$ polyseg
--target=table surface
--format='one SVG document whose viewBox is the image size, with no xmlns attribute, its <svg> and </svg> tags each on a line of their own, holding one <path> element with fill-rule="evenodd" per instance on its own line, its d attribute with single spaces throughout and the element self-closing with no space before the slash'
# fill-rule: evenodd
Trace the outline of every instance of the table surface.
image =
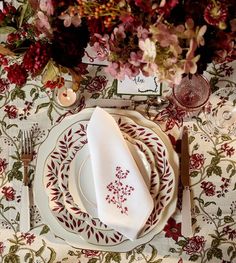
<svg viewBox="0 0 236 263">
<path fill-rule="evenodd" d="M 76 113 L 88 106 L 96 103 L 93 99 L 105 103 L 102 99 L 109 99 L 113 103 L 112 99 L 131 99 L 126 95 L 122 97 L 115 94 L 115 81 L 105 74 L 102 67 L 89 65 L 87 78 L 80 87 L 80 100 L 77 107 L 69 110 L 61 109 L 54 103 L 52 91 L 41 87 L 40 80 L 32 81 L 20 89 L 10 85 L 0 86 L 0 261 L 5 262 L 87 262 L 91 263 L 100 262 L 147 262 L 151 263 L 192 261 L 199 262 L 236 262 L 236 145 L 236 138 L 232 136 L 214 135 L 206 123 L 204 114 L 189 114 L 174 105 L 170 96 L 166 99 L 166 103 L 162 105 L 158 104 L 156 98 L 150 97 L 145 101 L 135 102 L 129 109 L 135 109 L 159 125 L 169 137 L 176 151 L 179 152 L 182 127 L 186 125 L 189 129 L 190 139 L 190 147 L 191 189 L 193 208 L 193 220 L 194 236 L 190 238 L 183 237 L 180 232 L 181 224 L 181 185 L 177 186 L 179 191 L 176 211 L 167 223 L 163 231 L 159 233 L 149 242 L 124 253 L 87 250 L 69 246 L 63 240 L 56 238 L 42 218 L 33 200 L 31 206 L 31 218 L 32 228 L 29 233 L 19 233 L 19 224 L 22 177 L 22 165 L 19 158 L 19 131 L 23 128 L 33 128 L 34 132 L 35 156 L 30 168 L 32 183 L 32 187 L 38 148 L 44 140 L 52 127 L 68 116 Z M 215 87 L 235 86 L 236 80 L 236 62 L 219 67 L 212 66 L 205 75 Z M 131 100 L 140 100 L 139 96 L 134 96 Z"/>
</svg>

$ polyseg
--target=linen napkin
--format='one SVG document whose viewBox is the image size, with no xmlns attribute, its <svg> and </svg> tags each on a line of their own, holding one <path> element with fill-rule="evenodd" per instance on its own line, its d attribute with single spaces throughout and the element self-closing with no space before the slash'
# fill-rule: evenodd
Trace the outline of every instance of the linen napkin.
<svg viewBox="0 0 236 263">
<path fill-rule="evenodd" d="M 149 216 L 153 209 L 153 200 L 141 174 L 132 156 L 128 147 L 116 122 L 112 116 L 101 108 L 97 107 L 94 111 L 89 122 L 87 129 L 87 136 L 90 155 L 94 182 L 97 205 L 98 216 L 100 220 L 108 226 L 119 232 L 128 238 L 132 240 L 136 239 L 140 231 L 145 224 Z"/>
</svg>

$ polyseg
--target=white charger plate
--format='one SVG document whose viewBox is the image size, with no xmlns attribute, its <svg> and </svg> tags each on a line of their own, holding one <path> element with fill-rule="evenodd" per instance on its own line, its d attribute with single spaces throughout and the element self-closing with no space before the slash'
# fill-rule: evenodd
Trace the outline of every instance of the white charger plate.
<svg viewBox="0 0 236 263">
<path fill-rule="evenodd" d="M 130 132 L 135 134 L 135 123 L 148 127 L 146 130 L 150 129 L 150 133 L 154 131 L 162 141 L 166 147 L 165 154 L 165 162 L 157 159 L 157 163 L 162 162 L 157 165 L 164 165 L 170 162 L 173 170 L 167 175 L 162 178 L 160 189 L 166 188 L 168 192 L 171 188 L 173 192 L 172 196 L 169 196 L 169 203 L 166 205 L 164 210 L 158 223 L 150 232 L 134 241 L 125 240 L 120 236 L 114 233 L 114 239 L 119 239 L 119 244 L 106 242 L 108 243 L 103 245 L 99 241 L 96 245 L 82 239 L 79 233 L 73 233 L 64 228 L 56 219 L 52 212 L 51 208 L 44 203 L 48 203 L 48 198 L 45 192 L 48 194 L 49 185 L 56 185 L 57 187 L 51 189 L 57 198 L 63 195 L 60 191 L 58 185 L 54 182 L 57 180 L 56 175 L 58 171 L 56 169 L 54 175 L 47 174 L 48 181 L 46 189 L 44 184 L 45 174 L 45 168 L 51 165 L 50 169 L 57 164 L 45 164 L 47 155 L 52 152 L 55 147 L 55 144 L 61 131 L 70 131 L 69 127 L 79 121 L 81 125 L 81 120 L 89 119 L 94 109 L 87 109 L 75 115 L 70 116 L 63 120 L 60 124 L 53 128 L 45 142 L 40 147 L 38 156 L 34 188 L 35 199 L 40 210 L 42 216 L 45 221 L 51 228 L 54 233 L 65 240 L 69 244 L 83 248 L 92 249 L 96 249 L 114 251 L 126 251 L 131 249 L 138 245 L 149 241 L 156 234 L 162 230 L 169 217 L 174 213 L 176 207 L 177 193 L 178 158 L 171 145 L 168 138 L 155 123 L 147 120 L 139 113 L 132 111 L 110 109 L 106 109 L 109 113 L 122 116 L 126 116 L 135 121 L 134 124 L 128 123 L 126 129 L 131 129 Z M 77 221 L 73 219 L 71 220 L 65 216 L 63 220 L 67 220 L 67 224 L 74 226 L 77 224 L 82 224 L 80 219 Z M 58 203 L 54 209 L 63 209 L 63 203 Z M 159 148 L 157 143 L 152 150 L 153 153 L 159 151 L 160 147 Z M 158 214 L 158 207 L 156 207 L 157 213 L 153 214 L 154 219 Z M 140 133 L 145 133 L 145 129 L 140 128 Z M 163 205 L 160 200 L 159 205 Z M 63 159 L 62 156 L 57 160 Z M 64 138 L 61 144 L 65 141 Z"/>
</svg>

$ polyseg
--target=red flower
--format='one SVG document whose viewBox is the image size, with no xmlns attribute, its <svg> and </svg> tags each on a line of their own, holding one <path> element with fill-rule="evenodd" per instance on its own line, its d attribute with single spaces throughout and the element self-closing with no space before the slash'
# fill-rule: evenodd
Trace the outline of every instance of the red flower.
<svg viewBox="0 0 236 263">
<path fill-rule="evenodd" d="M 26 240 L 26 244 L 27 244 L 31 245 L 34 241 L 35 239 L 35 235 L 34 234 L 26 233 L 22 233 L 21 236 L 23 238 Z"/>
<path fill-rule="evenodd" d="M 15 198 L 16 190 L 15 192 L 14 188 L 9 186 L 10 187 L 5 186 L 2 188 L 2 192 L 5 197 L 7 201 L 13 201 Z"/>
<path fill-rule="evenodd" d="M 205 159 L 203 154 L 199 154 L 197 153 L 190 156 L 190 169 L 193 170 L 199 170 L 204 164 Z"/>
<path fill-rule="evenodd" d="M 4 251 L 5 247 L 3 242 L 0 242 L 0 254 L 2 255 Z"/>
<path fill-rule="evenodd" d="M 0 79 L 0 94 L 5 94 L 9 89 L 9 84 L 8 80 L 4 79 Z"/>
<path fill-rule="evenodd" d="M 200 253 L 203 249 L 206 241 L 205 241 L 203 236 L 195 236 L 191 238 L 189 238 L 187 243 L 183 248 L 183 249 L 188 255 L 192 255 L 196 253 Z"/>
<path fill-rule="evenodd" d="M 81 251 L 83 255 L 84 253 L 85 257 L 90 258 L 97 257 L 102 253 L 100 251 L 90 250 L 81 249 L 83 250 Z"/>
<path fill-rule="evenodd" d="M 49 52 L 47 45 L 43 44 L 39 41 L 31 45 L 25 54 L 23 60 L 23 67 L 32 74 L 35 75 L 37 74 L 44 68 L 48 61 L 50 57 Z"/>
<path fill-rule="evenodd" d="M 104 76 L 95 76 L 91 81 L 86 88 L 89 92 L 98 92 L 103 90 L 106 86 L 108 81 L 106 77 Z"/>
<path fill-rule="evenodd" d="M 63 87 L 65 84 L 64 78 L 60 77 L 61 78 L 57 78 L 55 81 L 50 81 L 50 80 L 46 82 L 45 87 L 48 88 L 52 89 L 59 88 Z"/>
<path fill-rule="evenodd" d="M 225 152 L 227 156 L 231 157 L 234 153 L 235 151 L 235 149 L 234 148 L 229 146 L 228 143 L 223 143 L 225 144 L 221 145 L 221 150 Z"/>
<path fill-rule="evenodd" d="M 0 174 L 2 174 L 5 170 L 7 166 L 8 162 L 7 164 L 5 157 L 4 159 L 0 158 Z"/>
<path fill-rule="evenodd" d="M 205 9 L 204 13 L 204 17 L 205 21 L 211 25 L 216 26 L 223 27 L 223 30 L 226 25 L 225 26 L 225 21 L 227 17 L 228 14 L 227 9 L 224 5 L 217 1 L 215 3 L 211 2 Z"/>
<path fill-rule="evenodd" d="M 181 235 L 181 223 L 176 224 L 176 221 L 172 218 L 170 218 L 167 223 L 167 224 L 164 228 L 165 233 L 166 231 L 165 237 L 171 238 L 175 240 L 177 242 L 179 238 Z"/>
<path fill-rule="evenodd" d="M 19 85 L 20 86 L 24 85 L 26 83 L 27 77 L 27 73 L 25 69 L 21 66 L 16 63 L 10 66 L 5 68 L 5 69 L 8 73 L 7 74 L 8 80 L 9 78 L 10 83 Z"/>
<path fill-rule="evenodd" d="M 216 187 L 213 183 L 209 182 L 205 182 L 205 181 L 201 183 L 201 188 L 205 191 L 203 192 L 207 195 L 205 196 L 213 196 L 215 195 L 215 191 Z"/>
<path fill-rule="evenodd" d="M 4 110 L 7 114 L 9 119 L 13 119 L 17 118 L 18 114 L 18 110 L 15 105 L 6 105 Z"/>
</svg>

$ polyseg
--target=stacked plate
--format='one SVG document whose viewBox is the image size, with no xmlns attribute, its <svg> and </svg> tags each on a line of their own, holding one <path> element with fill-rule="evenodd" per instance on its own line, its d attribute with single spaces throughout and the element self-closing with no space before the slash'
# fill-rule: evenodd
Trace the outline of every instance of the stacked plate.
<svg viewBox="0 0 236 263">
<path fill-rule="evenodd" d="M 58 125 L 53 128 L 47 138 L 41 146 L 38 155 L 34 189 L 36 203 L 46 224 L 48 224 L 54 234 L 65 240 L 68 244 L 82 248 L 112 251 L 126 251 L 150 240 L 159 232 L 163 229 L 168 219 L 175 211 L 177 198 L 178 158 L 171 145 L 167 137 L 156 124 L 146 119 L 140 114 L 134 111 L 110 109 L 106 109 L 114 118 L 117 122 L 120 128 L 133 156 L 136 161 L 153 198 L 154 202 L 154 208 L 141 233 L 138 239 L 134 241 L 130 241 L 124 236 L 105 225 L 97 217 L 96 200 L 94 190 L 94 185 L 91 170 L 90 158 L 88 149 L 86 129 L 89 121 L 94 109 L 85 109 L 79 113 L 65 119 Z"/>
</svg>

